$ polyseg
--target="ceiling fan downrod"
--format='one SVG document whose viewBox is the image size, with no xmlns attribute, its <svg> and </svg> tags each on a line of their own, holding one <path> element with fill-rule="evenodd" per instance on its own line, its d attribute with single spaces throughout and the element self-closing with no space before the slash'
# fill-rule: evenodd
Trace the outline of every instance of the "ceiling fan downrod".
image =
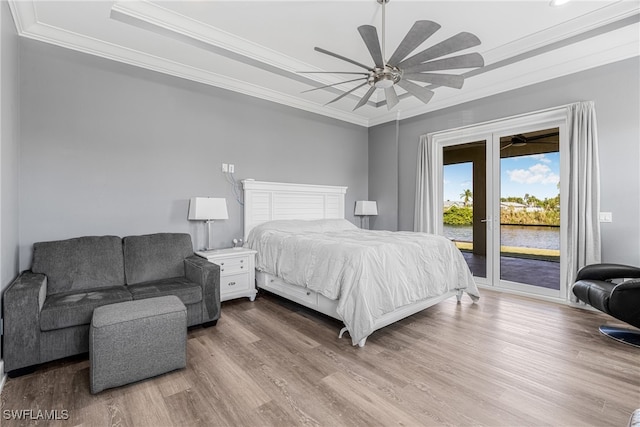
<svg viewBox="0 0 640 427">
<path fill-rule="evenodd" d="M 389 2 L 389 0 L 377 0 L 378 3 L 382 5 L 381 45 L 381 49 L 383 65 L 382 69 L 377 67 L 371 70 L 368 80 L 369 85 L 379 89 L 389 88 L 398 82 L 401 78 L 401 72 L 398 68 L 388 65 L 386 54 L 386 19 L 385 4 Z"/>
<path fill-rule="evenodd" d="M 381 28 L 382 36 L 381 44 L 382 50 L 382 57 L 385 65 L 387 64 L 387 60 L 385 51 L 386 39 L 386 33 L 385 29 L 386 21 L 385 4 L 390 0 L 377 0 L 378 3 L 382 5 L 382 24 Z"/>
</svg>

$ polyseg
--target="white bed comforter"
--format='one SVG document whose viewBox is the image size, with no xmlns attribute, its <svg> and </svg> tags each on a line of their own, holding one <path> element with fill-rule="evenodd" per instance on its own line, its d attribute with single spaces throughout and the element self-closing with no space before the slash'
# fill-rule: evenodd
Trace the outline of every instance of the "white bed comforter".
<svg viewBox="0 0 640 427">
<path fill-rule="evenodd" d="M 256 226 L 248 236 L 247 246 L 258 251 L 256 262 L 257 269 L 280 277 L 290 284 L 302 286 L 321 294 L 330 299 L 338 300 L 337 311 L 348 329 L 354 345 L 373 332 L 376 320 L 385 314 L 405 305 L 443 294 L 451 290 L 463 289 L 476 301 L 479 297 L 478 290 L 463 256 L 453 243 L 445 237 L 423 233 L 361 230 L 346 220 L 331 220 L 311 221 L 295 220 L 291 221 L 273 221 Z"/>
</svg>

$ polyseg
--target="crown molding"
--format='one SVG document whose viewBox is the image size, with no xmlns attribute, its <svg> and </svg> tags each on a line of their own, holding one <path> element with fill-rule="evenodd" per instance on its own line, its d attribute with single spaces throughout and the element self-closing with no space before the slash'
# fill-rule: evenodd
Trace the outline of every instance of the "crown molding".
<svg viewBox="0 0 640 427">
<path fill-rule="evenodd" d="M 146 0 L 133 1 L 120 1 L 113 4 L 112 9 L 112 19 L 115 15 L 132 18 L 137 22 L 144 22 L 163 29 L 170 33 L 178 34 L 192 39 L 199 40 L 209 45 L 244 56 L 289 72 L 302 69 L 307 69 L 311 71 L 323 71 L 308 64 L 222 30 L 163 7 L 159 4 L 150 2 Z M 325 84 L 332 83 L 329 78 Z M 317 80 L 324 83 L 321 78 Z"/>
<path fill-rule="evenodd" d="M 22 35 L 25 31 L 37 22 L 37 17 L 34 1 L 7 0 L 18 34 Z"/>
<path fill-rule="evenodd" d="M 493 49 L 482 52 L 486 63 L 494 63 L 518 56 L 525 52 L 536 50 L 597 29 L 640 13 L 640 4 L 636 2 L 618 0 L 589 13 L 543 30 Z"/>
<path fill-rule="evenodd" d="M 580 56 L 573 52 L 582 42 L 630 27 L 637 31 L 640 14 L 640 4 L 635 1 L 618 1 L 572 20 L 565 24 L 551 27 L 530 36 L 483 53 L 487 66 L 468 78 L 464 91 L 452 92 L 443 87 L 430 103 L 406 110 L 396 109 L 369 117 L 318 103 L 219 74 L 52 26 L 38 20 L 36 2 L 29 0 L 7 0 L 17 29 L 21 36 L 127 64 L 229 90 L 361 126 L 368 127 L 391 121 L 405 119 L 481 98 L 639 55 L 638 37 L 616 37 L 611 43 L 597 43 L 596 47 L 589 45 Z M 132 20 L 137 27 L 152 26 L 156 32 L 182 39 L 187 38 L 206 44 L 206 48 L 217 53 L 223 52 L 225 56 L 303 83 L 322 85 L 336 83 L 329 75 L 314 75 L 313 80 L 294 72 L 298 69 L 316 70 L 312 66 L 255 43 L 238 37 L 145 0 L 133 2 L 126 1 L 116 2 L 112 7 L 112 15 L 123 21 Z M 518 64 L 526 62 L 529 68 L 524 72 L 516 72 Z M 512 71 L 507 77 L 500 78 L 500 69 Z M 372 97 L 368 104 L 369 114 L 376 103 Z M 351 99 L 358 100 L 359 96 L 350 94 Z M 537 61 L 526 61 L 535 56 Z M 343 92 L 331 87 L 337 93 Z"/>
<path fill-rule="evenodd" d="M 194 81 L 254 97 L 325 116 L 357 125 L 367 127 L 368 123 L 367 118 L 333 108 L 329 108 L 300 98 L 201 69 L 106 42 L 63 29 L 38 22 L 31 2 L 25 1 L 12 1 L 14 7 L 11 13 L 16 13 L 20 36 L 47 43 L 111 60 Z"/>
<path fill-rule="evenodd" d="M 164 36 L 169 37 L 202 49 L 254 66 L 263 70 L 305 83 L 311 87 L 339 83 L 343 80 L 336 75 L 326 74 L 301 75 L 297 70 L 316 71 L 325 71 L 307 63 L 283 54 L 277 51 L 237 36 L 215 27 L 163 7 L 159 4 L 152 3 L 147 0 L 133 1 L 118 1 L 111 7 L 111 18 L 130 25 Z M 361 89 L 347 96 L 357 102 L 367 90 Z M 343 94 L 340 90 L 333 88 L 326 88 L 338 95 Z M 369 105 L 376 106 L 372 100 Z"/>
</svg>

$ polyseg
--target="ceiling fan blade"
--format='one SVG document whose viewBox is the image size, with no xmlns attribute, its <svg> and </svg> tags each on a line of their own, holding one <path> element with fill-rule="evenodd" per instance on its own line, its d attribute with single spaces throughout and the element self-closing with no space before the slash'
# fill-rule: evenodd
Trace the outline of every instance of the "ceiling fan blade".
<svg viewBox="0 0 640 427">
<path fill-rule="evenodd" d="M 384 62 L 381 51 L 377 30 L 374 26 L 368 25 L 363 25 L 357 28 L 370 53 L 377 68 L 384 68 Z"/>
<path fill-rule="evenodd" d="M 337 83 L 325 85 L 307 90 L 301 92 L 301 93 L 305 93 L 317 90 L 339 85 L 356 81 L 360 81 L 364 79 L 362 78 L 357 78 L 359 79 L 355 79 L 344 81 Z"/>
<path fill-rule="evenodd" d="M 329 51 L 319 47 L 316 47 L 313 49 L 319 52 L 342 60 L 353 64 L 363 68 L 369 70 L 372 68 L 370 67 L 350 59 L 343 56 Z"/>
<path fill-rule="evenodd" d="M 433 96 L 434 92 L 416 84 L 407 80 L 401 79 L 397 84 L 404 89 L 410 94 L 418 98 L 424 103 L 428 103 Z"/>
<path fill-rule="evenodd" d="M 404 59 L 409 54 L 438 30 L 442 27 L 435 22 L 424 20 L 416 21 L 412 27 L 398 46 L 387 63 L 393 66 Z"/>
<path fill-rule="evenodd" d="M 365 82 L 344 93 L 332 100 L 323 105 L 325 105 L 325 106 L 337 101 L 348 95 L 361 87 L 367 84 L 367 82 Z"/>
<path fill-rule="evenodd" d="M 443 74 L 427 73 L 403 73 L 402 78 L 404 79 L 424 82 L 442 86 L 450 87 L 459 89 L 462 88 L 464 81 L 464 77 L 460 75 Z"/>
<path fill-rule="evenodd" d="M 367 102 L 373 93 L 376 89 L 376 87 L 375 86 L 371 86 L 369 90 L 367 92 L 361 99 L 353 110 L 354 111 L 367 103 Z"/>
<path fill-rule="evenodd" d="M 399 103 L 399 99 L 395 90 L 393 86 L 384 89 L 387 107 L 388 110 L 390 110 L 394 107 Z"/>
<path fill-rule="evenodd" d="M 401 68 L 405 67 L 406 68 L 424 62 L 465 49 L 479 45 L 481 42 L 476 35 L 466 32 L 462 32 L 445 40 L 403 61 L 399 64 L 397 66 Z"/>
<path fill-rule="evenodd" d="M 537 135 L 536 135 L 528 137 L 523 136 L 523 138 L 527 140 L 527 142 L 532 141 L 534 141 L 550 137 L 559 135 L 559 132 L 554 132 L 545 134 Z"/>
<path fill-rule="evenodd" d="M 430 71 L 448 70 L 452 69 L 469 68 L 481 67 L 484 66 L 484 61 L 481 55 L 477 53 L 466 54 L 432 61 L 411 66 L 403 69 L 404 73 L 410 73 Z"/>
<path fill-rule="evenodd" d="M 296 71 L 296 73 L 315 74 L 347 74 L 364 75 L 368 77 L 369 73 L 359 72 L 354 72 L 326 71 Z"/>
</svg>

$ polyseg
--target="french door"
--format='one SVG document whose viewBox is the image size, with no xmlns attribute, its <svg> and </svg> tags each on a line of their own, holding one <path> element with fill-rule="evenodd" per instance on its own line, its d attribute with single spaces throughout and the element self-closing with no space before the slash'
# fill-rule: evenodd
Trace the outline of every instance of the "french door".
<svg viewBox="0 0 640 427">
<path fill-rule="evenodd" d="M 477 283 L 482 286 L 499 288 L 517 293 L 533 294 L 554 299 L 564 299 L 566 286 L 562 250 L 565 244 L 563 231 L 566 226 L 565 201 L 562 196 L 568 178 L 567 155 L 566 116 L 561 112 L 544 112 L 485 124 L 474 127 L 442 132 L 430 135 L 431 143 L 436 145 L 438 176 L 436 200 L 440 202 L 433 217 L 442 219 L 436 224 L 436 232 L 453 240 L 462 252 Z"/>
</svg>

